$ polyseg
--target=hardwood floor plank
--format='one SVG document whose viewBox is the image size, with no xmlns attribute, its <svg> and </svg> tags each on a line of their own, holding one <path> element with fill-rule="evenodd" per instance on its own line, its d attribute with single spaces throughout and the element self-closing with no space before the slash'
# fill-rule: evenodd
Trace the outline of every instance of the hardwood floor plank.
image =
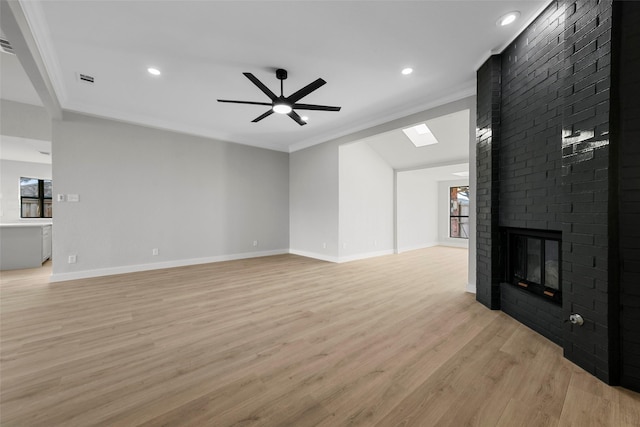
<svg viewBox="0 0 640 427">
<path fill-rule="evenodd" d="M 551 343 L 545 338 L 537 334 L 533 335 L 527 327 L 521 325 L 501 350 L 513 355 L 519 365 L 519 369 L 515 370 L 512 380 L 513 386 L 508 389 L 509 395 L 519 402 L 527 404 L 533 414 L 538 412 L 547 414 L 553 419 L 559 419 L 564 404 L 564 400 L 573 370 L 570 365 L 562 356 L 562 348 Z"/>
<path fill-rule="evenodd" d="M 480 384 L 475 382 L 483 378 L 483 370 L 497 354 L 497 350 L 504 344 L 504 336 L 509 334 L 517 325 L 510 322 L 503 322 L 500 318 L 496 318 L 481 331 L 452 357 L 448 357 L 446 362 L 441 366 L 424 382 L 415 389 L 389 413 L 384 417 L 378 425 L 384 426 L 393 424 L 409 426 L 418 425 L 434 425 L 444 417 L 457 415 L 455 411 L 457 406 L 466 404 L 462 397 L 466 398 L 476 393 L 485 394 L 486 390 L 479 390 Z M 465 416 L 469 417 L 469 413 L 465 411 Z M 468 410 L 474 411 L 475 407 Z"/>
<path fill-rule="evenodd" d="M 607 426 L 618 426 L 622 427 L 620 420 L 618 404 L 609 400 L 582 390 L 578 387 L 574 387 L 570 385 L 567 391 L 565 402 L 559 422 L 559 426 L 582 426 L 586 427 Z M 637 426 L 637 422 L 631 425 Z"/>
<path fill-rule="evenodd" d="M 49 268 L 2 272 L 0 284 L 0 424 L 8 426 L 267 426 L 524 425 L 566 425 L 613 422 L 623 425 L 640 425 L 640 395 L 619 388 L 608 387 L 563 358 L 560 348 L 504 314 L 486 309 L 466 292 L 466 249 L 438 247 L 337 265 L 292 255 L 283 255 L 48 284 Z"/>
<path fill-rule="evenodd" d="M 545 427 L 553 427 L 558 425 L 558 419 L 546 412 L 540 411 L 523 402 L 521 402 L 515 399 L 510 399 L 498 422 L 494 426 L 499 427 L 528 426 Z"/>
</svg>

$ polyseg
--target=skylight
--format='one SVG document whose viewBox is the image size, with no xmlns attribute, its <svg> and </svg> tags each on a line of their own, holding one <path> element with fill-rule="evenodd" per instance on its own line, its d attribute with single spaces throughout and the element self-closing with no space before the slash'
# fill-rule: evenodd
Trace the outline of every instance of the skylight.
<svg viewBox="0 0 640 427">
<path fill-rule="evenodd" d="M 406 135 L 416 147 L 420 147 L 435 144 L 439 142 L 425 123 L 420 124 L 409 128 L 403 129 L 403 131 Z"/>
</svg>

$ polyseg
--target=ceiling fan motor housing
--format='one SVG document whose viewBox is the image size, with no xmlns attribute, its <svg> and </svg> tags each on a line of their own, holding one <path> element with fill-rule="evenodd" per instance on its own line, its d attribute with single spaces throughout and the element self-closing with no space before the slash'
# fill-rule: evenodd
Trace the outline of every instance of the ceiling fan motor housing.
<svg viewBox="0 0 640 427">
<path fill-rule="evenodd" d="M 276 71 L 276 75 L 277 79 L 282 80 L 287 79 L 288 75 L 286 70 L 282 69 L 277 69 Z"/>
</svg>

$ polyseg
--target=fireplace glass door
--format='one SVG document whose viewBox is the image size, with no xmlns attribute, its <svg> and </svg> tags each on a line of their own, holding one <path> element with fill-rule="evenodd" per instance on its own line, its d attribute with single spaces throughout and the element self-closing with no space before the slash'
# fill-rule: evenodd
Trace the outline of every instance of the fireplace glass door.
<svg viewBox="0 0 640 427">
<path fill-rule="evenodd" d="M 559 296 L 561 290 L 560 269 L 560 240 L 554 238 L 510 233 L 508 265 L 508 275 L 512 278 L 508 281 L 514 284 L 527 289 L 535 293 L 543 294 L 549 297 Z"/>
</svg>

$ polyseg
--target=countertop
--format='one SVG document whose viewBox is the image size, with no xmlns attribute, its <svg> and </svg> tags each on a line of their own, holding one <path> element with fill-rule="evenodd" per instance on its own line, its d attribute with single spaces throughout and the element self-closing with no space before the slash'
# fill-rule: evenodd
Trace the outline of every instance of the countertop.
<svg viewBox="0 0 640 427">
<path fill-rule="evenodd" d="M 0 227 L 7 228 L 31 227 L 35 227 L 52 226 L 52 223 L 4 223 L 0 223 Z"/>
</svg>

